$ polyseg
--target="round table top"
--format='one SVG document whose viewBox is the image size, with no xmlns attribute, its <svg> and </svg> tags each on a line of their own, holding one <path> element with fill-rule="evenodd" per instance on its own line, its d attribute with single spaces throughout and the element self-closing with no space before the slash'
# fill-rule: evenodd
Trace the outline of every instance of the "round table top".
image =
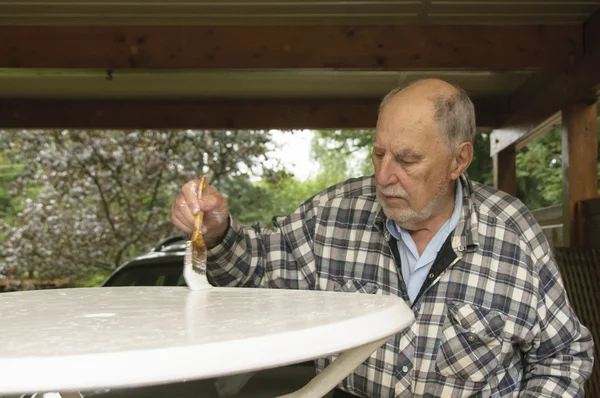
<svg viewBox="0 0 600 398">
<path fill-rule="evenodd" d="M 278 289 L 218 288 L 192 292 L 184 287 L 117 287 L 46 290 L 0 294 L 0 374 L 0 394 L 40 391 L 60 391 L 145 385 L 213 377 L 275 367 L 304 361 L 340 352 L 396 334 L 411 324 L 414 319 L 412 311 L 401 299 L 392 296 Z"/>
</svg>

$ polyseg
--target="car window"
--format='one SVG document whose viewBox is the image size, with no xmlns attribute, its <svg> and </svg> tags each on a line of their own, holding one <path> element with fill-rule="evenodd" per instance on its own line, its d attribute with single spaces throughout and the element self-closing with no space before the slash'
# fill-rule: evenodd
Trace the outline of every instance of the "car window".
<svg viewBox="0 0 600 398">
<path fill-rule="evenodd" d="M 183 265 L 180 263 L 170 263 L 166 264 L 140 265 L 127 267 L 118 272 L 105 282 L 104 286 L 186 286 L 183 274 Z"/>
</svg>

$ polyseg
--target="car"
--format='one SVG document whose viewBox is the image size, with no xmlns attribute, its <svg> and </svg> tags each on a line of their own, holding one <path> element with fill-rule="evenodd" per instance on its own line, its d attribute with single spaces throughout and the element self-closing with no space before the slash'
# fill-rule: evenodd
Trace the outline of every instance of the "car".
<svg viewBox="0 0 600 398">
<path fill-rule="evenodd" d="M 187 236 L 183 235 L 175 235 L 161 241 L 149 252 L 133 259 L 125 263 L 115 270 L 102 284 L 103 287 L 112 286 L 186 286 L 185 280 L 183 276 L 183 261 Z"/>
</svg>

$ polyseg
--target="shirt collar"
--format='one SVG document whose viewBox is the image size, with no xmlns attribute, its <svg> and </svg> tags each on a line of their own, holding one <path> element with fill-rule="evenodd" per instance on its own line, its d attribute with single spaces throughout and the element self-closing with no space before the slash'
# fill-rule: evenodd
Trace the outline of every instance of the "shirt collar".
<svg viewBox="0 0 600 398">
<path fill-rule="evenodd" d="M 472 183 L 465 174 L 459 176 L 462 189 L 462 196 L 461 213 L 456 227 L 452 237 L 452 247 L 457 254 L 461 257 L 464 251 L 471 252 L 476 250 L 479 245 L 478 226 L 478 216 L 474 196 L 474 189 Z M 386 239 L 389 239 L 390 231 L 386 226 L 388 220 L 384 213 L 380 202 L 375 200 L 373 228 L 383 233 Z M 375 179 L 373 175 L 370 180 L 373 187 L 373 195 L 375 195 Z"/>
<path fill-rule="evenodd" d="M 463 174 L 460 178 L 463 192 L 463 196 L 461 210 L 461 215 L 452 238 L 452 246 L 455 252 L 460 256 L 465 252 L 471 252 L 476 250 L 479 245 L 478 225 L 479 221 L 474 196 L 474 190 L 472 182 Z"/>
</svg>

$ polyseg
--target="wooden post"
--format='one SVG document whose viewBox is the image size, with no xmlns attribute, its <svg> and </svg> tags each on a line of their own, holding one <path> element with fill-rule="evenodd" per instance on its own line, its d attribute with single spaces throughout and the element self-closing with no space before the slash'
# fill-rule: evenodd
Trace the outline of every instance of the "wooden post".
<svg viewBox="0 0 600 398">
<path fill-rule="evenodd" d="M 598 161 L 597 144 L 598 146 L 596 104 L 578 103 L 566 107 L 562 112 L 563 127 L 562 144 L 563 190 L 564 222 L 563 226 L 565 246 L 576 247 L 583 245 L 582 226 L 578 221 L 576 205 L 579 201 L 596 197 L 598 189 Z"/>
<path fill-rule="evenodd" d="M 514 145 L 510 145 L 503 149 L 493 156 L 494 187 L 503 191 L 513 196 L 516 196 L 517 187 L 516 170 L 516 150 Z"/>
</svg>

